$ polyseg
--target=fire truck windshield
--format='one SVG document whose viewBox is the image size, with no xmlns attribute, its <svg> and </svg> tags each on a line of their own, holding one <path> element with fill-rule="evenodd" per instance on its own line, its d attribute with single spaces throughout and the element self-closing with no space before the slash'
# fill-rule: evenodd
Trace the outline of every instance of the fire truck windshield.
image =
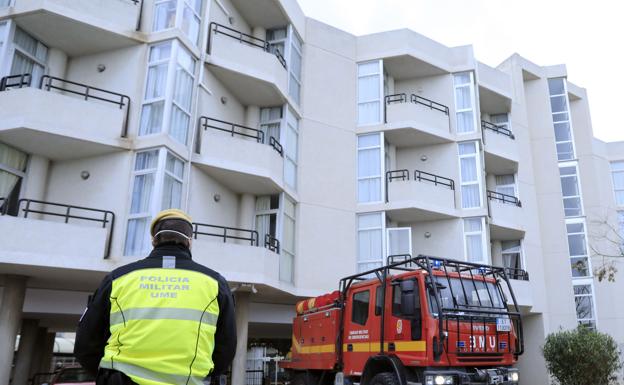
<svg viewBox="0 0 624 385">
<path fill-rule="evenodd" d="M 490 310 L 506 310 L 505 302 L 498 285 L 491 282 L 487 282 L 465 278 L 460 279 L 456 278 L 435 277 L 440 295 L 442 309 L 471 310 L 476 312 L 480 308 Z M 432 289 L 429 296 L 432 313 L 439 313 Z"/>
</svg>

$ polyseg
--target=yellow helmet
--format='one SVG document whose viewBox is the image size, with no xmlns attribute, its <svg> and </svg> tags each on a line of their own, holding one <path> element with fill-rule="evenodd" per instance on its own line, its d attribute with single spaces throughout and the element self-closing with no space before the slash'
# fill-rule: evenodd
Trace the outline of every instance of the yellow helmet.
<svg viewBox="0 0 624 385">
<path fill-rule="evenodd" d="M 171 219 L 175 219 L 182 220 L 188 222 L 192 228 L 192 218 L 187 214 L 183 211 L 178 209 L 165 209 L 167 210 L 160 211 L 153 219 L 150 226 L 150 234 L 154 237 L 154 229 L 157 223 L 164 220 Z"/>
</svg>

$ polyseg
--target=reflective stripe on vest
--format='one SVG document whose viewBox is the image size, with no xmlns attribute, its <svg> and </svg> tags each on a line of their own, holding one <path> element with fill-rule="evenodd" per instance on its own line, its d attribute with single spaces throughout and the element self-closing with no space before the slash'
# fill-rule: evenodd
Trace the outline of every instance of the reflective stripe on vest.
<svg viewBox="0 0 624 385">
<path fill-rule="evenodd" d="M 131 377 L 139 377 L 151 381 L 167 384 L 187 384 L 188 379 L 188 384 L 201 385 L 203 384 L 203 377 L 190 377 L 187 375 L 178 375 L 158 372 L 144 368 L 139 366 L 121 362 L 115 362 L 113 365 L 111 362 L 102 360 L 100 363 L 100 368 L 112 369 L 120 371 Z"/>
<path fill-rule="evenodd" d="M 219 312 L 219 305 L 217 300 L 219 283 L 212 277 L 195 271 L 173 268 L 152 268 L 133 271 L 113 280 L 110 297 L 110 335 L 100 365 L 105 368 L 111 368 L 123 372 L 139 385 L 185 384 L 190 376 L 189 384 L 199 384 L 213 369 L 212 355 L 215 343 L 214 338 Z"/>
</svg>

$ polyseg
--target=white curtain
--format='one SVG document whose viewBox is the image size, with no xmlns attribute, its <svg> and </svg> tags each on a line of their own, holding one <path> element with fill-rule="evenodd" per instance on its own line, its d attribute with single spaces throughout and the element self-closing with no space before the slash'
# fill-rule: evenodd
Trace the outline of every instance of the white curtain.
<svg viewBox="0 0 624 385">
<path fill-rule="evenodd" d="M 482 222 L 481 218 L 466 218 L 464 221 L 464 229 L 466 241 L 466 248 L 467 258 L 469 262 L 485 262 L 485 259 L 482 235 Z"/>
<path fill-rule="evenodd" d="M 190 116 L 185 112 L 179 108 L 176 104 L 173 104 L 171 112 L 170 136 L 179 142 L 183 144 L 187 144 L 188 134 L 188 128 L 190 120 Z"/>
<path fill-rule="evenodd" d="M 159 101 L 149 104 L 145 104 L 142 109 L 141 118 L 141 122 L 139 131 L 139 135 L 146 135 L 161 132 L 162 128 L 163 121 L 164 107 L 164 101 Z"/>
<path fill-rule="evenodd" d="M 200 19 L 196 16 L 194 12 L 189 6 L 185 4 L 183 12 L 182 25 L 182 30 L 193 43 L 197 45 L 199 35 L 199 31 Z"/>
<path fill-rule="evenodd" d="M 155 4 L 154 12 L 153 31 L 159 31 L 164 29 L 173 28 L 175 25 L 175 19 L 177 0 L 166 0 Z"/>
<path fill-rule="evenodd" d="M 358 125 L 381 123 L 380 109 L 381 97 L 382 99 L 380 81 L 380 64 L 378 60 L 373 62 L 358 64 Z"/>
<path fill-rule="evenodd" d="M 149 212 L 151 199 L 154 183 L 154 174 L 152 173 L 147 174 L 135 175 L 134 182 L 130 212 L 132 214 L 144 213 Z"/>
<path fill-rule="evenodd" d="M 165 96 L 166 85 L 167 79 L 168 63 L 163 63 L 155 66 L 150 66 L 148 70 L 147 82 L 145 95 L 145 99 L 149 100 L 150 99 L 160 98 Z"/>
<path fill-rule="evenodd" d="M 0 142 L 0 164 L 18 171 L 24 171 L 26 166 L 27 158 L 27 154 Z M 0 198 L 6 198 L 8 197 L 19 180 L 19 176 L 5 171 L 0 170 Z"/>
<path fill-rule="evenodd" d="M 411 228 L 404 228 L 400 229 L 387 229 L 388 239 L 387 238 L 388 245 L 388 255 L 411 254 L 413 253 L 410 247 L 411 232 Z"/>
<path fill-rule="evenodd" d="M 295 214 L 296 216 L 295 208 L 295 204 L 287 198 L 284 201 L 283 230 L 281 247 L 280 266 L 280 279 L 287 282 L 292 282 L 293 278 L 293 264 L 295 256 Z"/>
<path fill-rule="evenodd" d="M 297 177 L 298 147 L 298 122 L 290 112 L 287 119 L 286 132 L 285 131 L 284 156 L 285 154 L 284 172 L 285 182 L 294 189 L 296 189 Z"/>
<path fill-rule="evenodd" d="M 181 208 L 182 186 L 182 182 L 181 182 L 166 174 L 164 178 L 163 193 L 162 205 L 162 209 L 175 208 Z"/>
<path fill-rule="evenodd" d="M 515 187 L 515 178 L 513 174 L 508 174 L 504 175 L 496 175 L 495 178 L 496 188 L 496 192 L 512 196 L 516 196 Z"/>
<path fill-rule="evenodd" d="M 128 227 L 125 245 L 124 255 L 138 255 L 146 253 L 151 245 L 149 233 L 147 229 L 149 218 L 145 217 L 146 218 L 140 218 L 130 219 L 128 222 Z"/>
<path fill-rule="evenodd" d="M 302 63 L 301 48 L 301 43 L 297 36 L 293 34 L 291 41 L 290 59 L 288 68 L 290 73 L 289 86 L 289 94 L 294 100 L 298 105 L 300 102 L 300 84 Z"/>
<path fill-rule="evenodd" d="M 521 269 L 521 264 L 520 252 L 521 248 L 520 245 L 520 241 L 502 241 L 502 252 L 503 266 L 514 269 Z"/>
<path fill-rule="evenodd" d="M 358 147 L 367 147 L 378 146 L 380 147 L 366 148 L 358 149 L 358 202 L 369 202 L 381 200 L 381 155 L 380 138 L 379 134 L 373 134 L 371 135 L 363 135 L 358 137 Z"/>
</svg>

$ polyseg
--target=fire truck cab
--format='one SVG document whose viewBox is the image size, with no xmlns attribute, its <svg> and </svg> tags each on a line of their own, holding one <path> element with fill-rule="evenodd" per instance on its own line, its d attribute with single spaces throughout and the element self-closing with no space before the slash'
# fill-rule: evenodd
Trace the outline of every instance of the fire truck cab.
<svg viewBox="0 0 624 385">
<path fill-rule="evenodd" d="M 343 278 L 338 291 L 298 303 L 293 325 L 293 333 L 290 359 L 280 364 L 292 374 L 293 385 L 347 385 L 355 383 L 362 385 L 373 385 L 518 384 L 519 372 L 512 367 L 523 350 L 521 317 L 511 286 L 503 268 L 424 256 L 414 258 L 408 257 L 398 261 L 390 257 L 387 266 Z M 511 298 L 508 299 L 501 285 L 505 285 Z"/>
</svg>

